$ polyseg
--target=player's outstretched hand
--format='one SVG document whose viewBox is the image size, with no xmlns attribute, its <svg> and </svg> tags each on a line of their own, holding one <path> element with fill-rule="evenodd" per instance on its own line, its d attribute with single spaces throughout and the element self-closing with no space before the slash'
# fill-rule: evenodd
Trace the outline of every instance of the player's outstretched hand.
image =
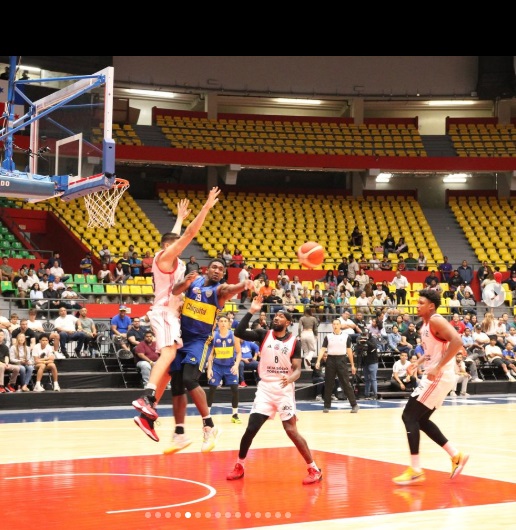
<svg viewBox="0 0 516 530">
<path fill-rule="evenodd" d="M 189 208 L 189 200 L 187 199 L 182 199 L 181 201 L 177 203 L 177 210 L 178 212 L 177 217 L 182 219 L 183 220 L 185 219 L 190 215 L 191 211 Z"/>
<path fill-rule="evenodd" d="M 250 307 L 249 311 L 254 314 L 255 313 L 261 311 L 261 310 L 263 303 L 263 296 L 261 295 L 257 295 L 253 300 Z"/>
<path fill-rule="evenodd" d="M 210 209 L 218 202 L 218 195 L 220 194 L 221 190 L 217 187 L 213 187 L 210 191 L 208 197 L 204 205 Z"/>
</svg>

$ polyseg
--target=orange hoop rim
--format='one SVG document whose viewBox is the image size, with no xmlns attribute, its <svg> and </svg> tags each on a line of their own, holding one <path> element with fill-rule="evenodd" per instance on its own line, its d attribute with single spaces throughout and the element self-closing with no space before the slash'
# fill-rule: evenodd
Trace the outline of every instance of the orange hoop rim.
<svg viewBox="0 0 516 530">
<path fill-rule="evenodd" d="M 130 184 L 128 180 L 121 178 L 116 177 L 114 181 L 113 187 L 120 188 L 125 187 L 129 187 Z"/>
</svg>

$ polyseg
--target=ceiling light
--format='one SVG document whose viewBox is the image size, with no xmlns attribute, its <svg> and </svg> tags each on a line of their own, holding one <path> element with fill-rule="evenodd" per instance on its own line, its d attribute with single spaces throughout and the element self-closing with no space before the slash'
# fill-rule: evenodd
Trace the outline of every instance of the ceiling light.
<svg viewBox="0 0 516 530">
<path fill-rule="evenodd" d="M 40 73 L 42 69 L 41 68 L 29 66 L 19 65 L 19 70 L 25 70 L 29 72 Z"/>
<path fill-rule="evenodd" d="M 470 176 L 469 174 L 463 173 L 458 173 L 456 174 L 450 174 L 444 177 L 443 180 L 444 183 L 465 183 Z"/>
<path fill-rule="evenodd" d="M 310 105 L 321 105 L 323 101 L 319 100 L 313 99 L 289 98 L 274 98 L 274 101 L 278 103 L 285 104 L 289 104 Z"/>
<path fill-rule="evenodd" d="M 376 182 L 385 182 L 383 183 L 389 182 L 392 176 L 392 173 L 385 173 L 381 172 L 376 178 Z"/>
<path fill-rule="evenodd" d="M 176 94 L 172 92 L 161 91 L 157 90 L 132 89 L 122 89 L 126 93 L 135 95 L 148 96 L 155 98 L 172 99 L 176 97 Z"/>
<path fill-rule="evenodd" d="M 432 100 L 427 102 L 428 106 L 467 106 L 474 105 L 478 102 L 470 100 Z"/>
</svg>

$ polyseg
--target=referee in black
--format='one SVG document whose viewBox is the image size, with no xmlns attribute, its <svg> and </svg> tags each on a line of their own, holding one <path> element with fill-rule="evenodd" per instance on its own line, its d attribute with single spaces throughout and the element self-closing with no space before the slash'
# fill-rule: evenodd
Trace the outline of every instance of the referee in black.
<svg viewBox="0 0 516 530">
<path fill-rule="evenodd" d="M 323 356 L 327 352 L 327 356 L 325 374 L 324 399 L 324 404 L 323 413 L 328 413 L 331 407 L 331 398 L 334 386 L 336 376 L 351 406 L 351 413 L 357 413 L 359 409 L 355 395 L 349 380 L 349 374 L 346 361 L 346 354 L 351 365 L 351 371 L 353 375 L 356 373 L 351 345 L 351 340 L 350 335 L 342 332 L 340 319 L 336 318 L 332 323 L 333 332 L 325 337 L 315 365 L 316 370 L 320 368 L 320 363 Z"/>
</svg>

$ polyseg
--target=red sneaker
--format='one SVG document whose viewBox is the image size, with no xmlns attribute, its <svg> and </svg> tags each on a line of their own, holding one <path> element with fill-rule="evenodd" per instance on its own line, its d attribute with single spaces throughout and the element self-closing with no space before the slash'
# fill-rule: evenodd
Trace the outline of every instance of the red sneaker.
<svg viewBox="0 0 516 530">
<path fill-rule="evenodd" d="M 313 484 L 322 480 L 322 472 L 321 470 L 317 470 L 313 468 L 309 468 L 308 470 L 308 474 L 303 480 L 303 485 Z"/>
<path fill-rule="evenodd" d="M 154 429 L 154 422 L 142 414 L 139 416 L 135 416 L 134 421 L 147 436 L 158 443 L 159 439 L 157 434 Z"/>
<path fill-rule="evenodd" d="M 240 463 L 236 463 L 234 469 L 229 473 L 226 475 L 227 480 L 236 480 L 241 479 L 244 475 L 244 469 L 242 465 Z"/>
<path fill-rule="evenodd" d="M 6 391 L 5 387 L 4 386 L 0 386 L 0 393 L 5 393 Z"/>
<path fill-rule="evenodd" d="M 16 392 L 17 390 L 16 388 L 9 384 L 7 387 L 7 390 L 10 392 Z"/>
<path fill-rule="evenodd" d="M 242 381 L 238 386 L 241 388 L 244 388 L 248 386 L 245 382 L 246 381 Z"/>
<path fill-rule="evenodd" d="M 145 395 L 132 402 L 132 406 L 142 414 L 152 421 L 156 421 L 159 416 L 155 408 L 155 397 Z"/>
</svg>

